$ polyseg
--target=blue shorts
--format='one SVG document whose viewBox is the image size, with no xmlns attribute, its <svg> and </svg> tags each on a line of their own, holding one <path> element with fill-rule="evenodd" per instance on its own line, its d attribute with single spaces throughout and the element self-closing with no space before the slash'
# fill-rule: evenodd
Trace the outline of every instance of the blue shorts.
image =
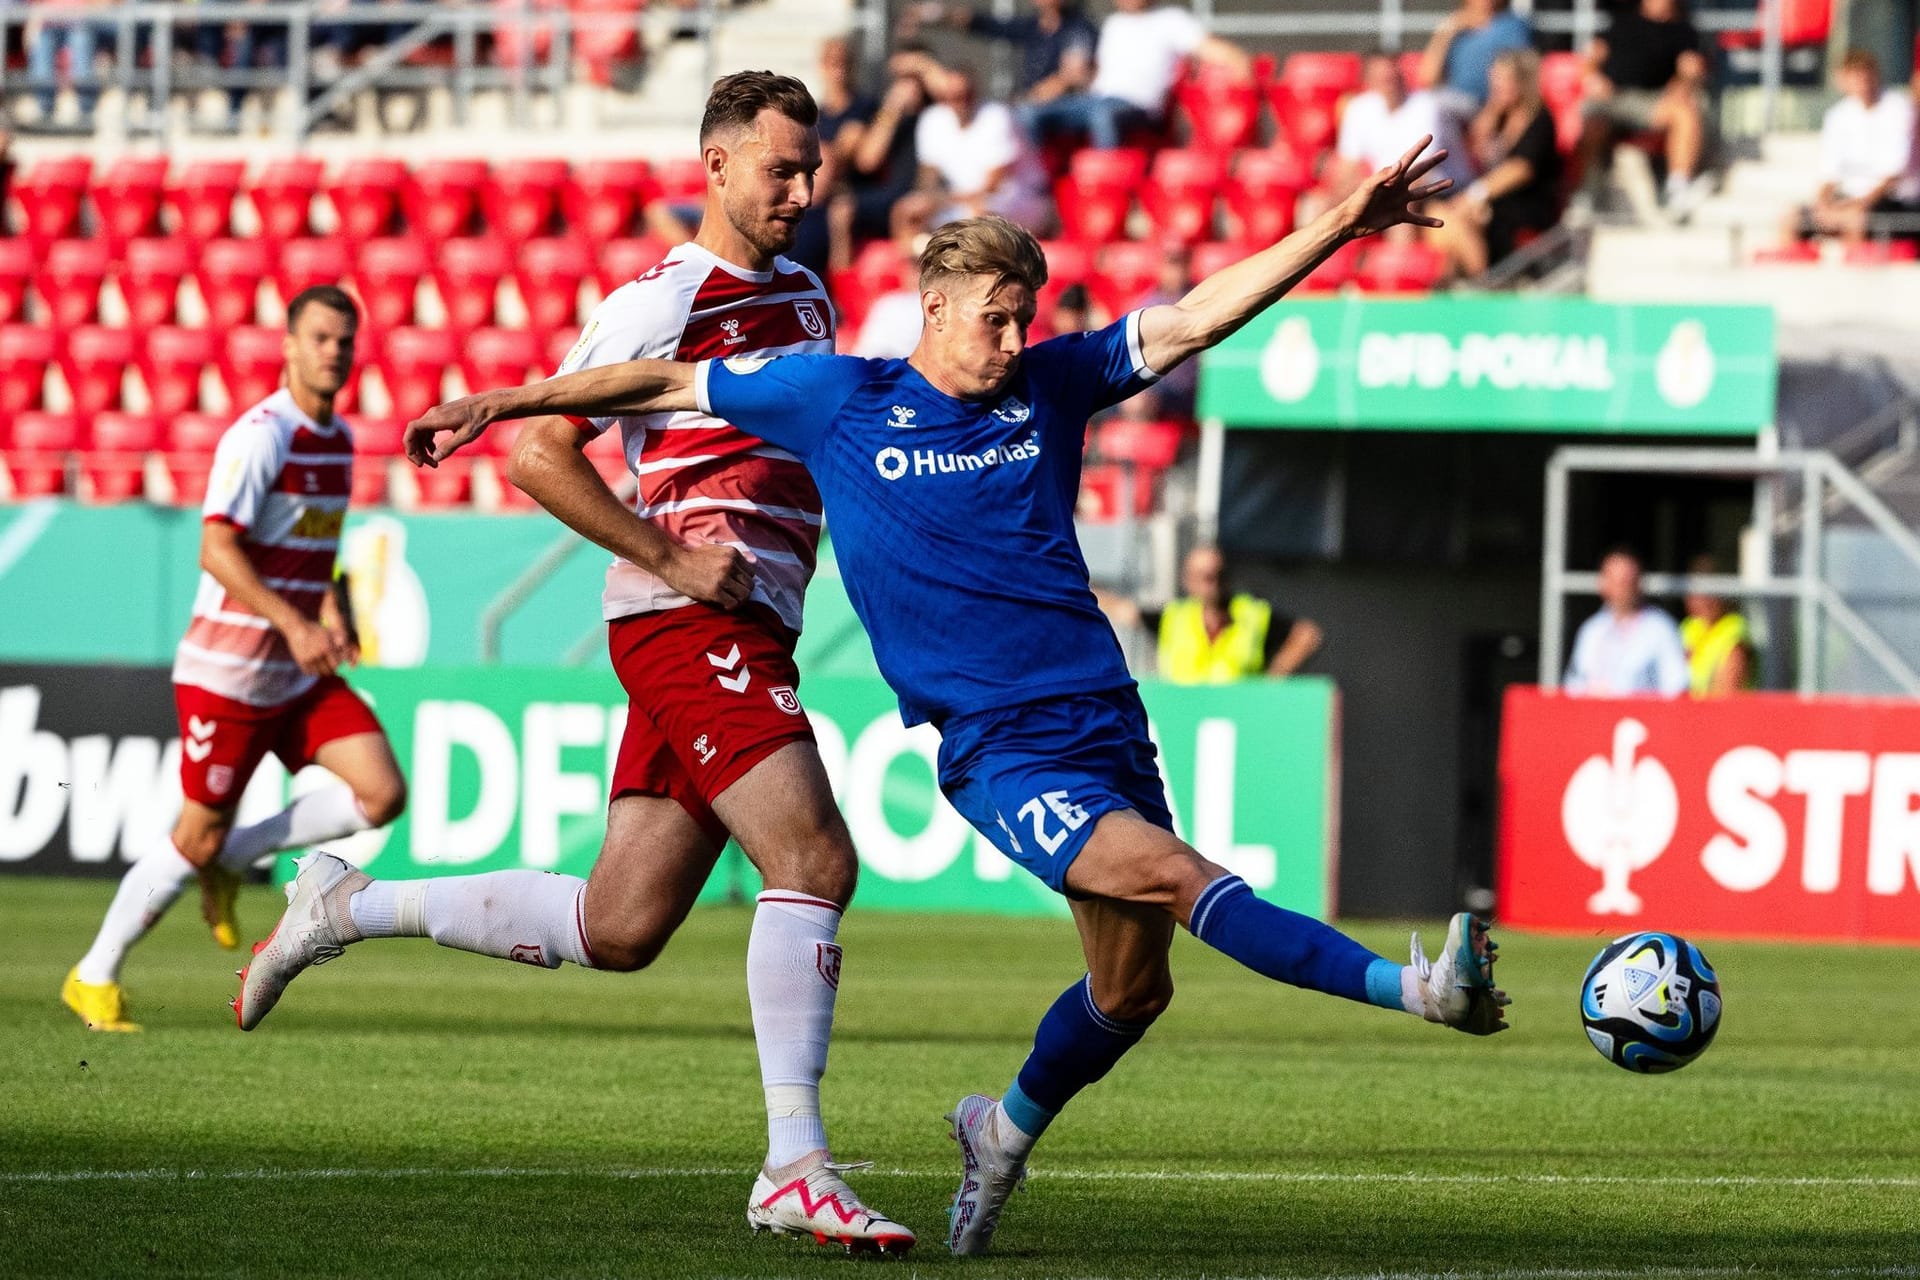
<svg viewBox="0 0 1920 1280">
<path fill-rule="evenodd" d="M 1174 830 L 1145 713 L 1136 689 L 1131 688 L 1076 695 L 951 718 L 940 725 L 939 785 L 954 807 L 1011 859 L 1058 892 L 1064 892 L 1068 869 L 1104 813 L 1132 809 L 1152 824 Z"/>
</svg>

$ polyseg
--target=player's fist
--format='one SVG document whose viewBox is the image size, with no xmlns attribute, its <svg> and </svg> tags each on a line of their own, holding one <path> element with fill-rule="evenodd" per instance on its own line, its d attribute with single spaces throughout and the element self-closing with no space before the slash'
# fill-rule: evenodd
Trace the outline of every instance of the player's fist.
<svg viewBox="0 0 1920 1280">
<path fill-rule="evenodd" d="M 658 571 L 660 578 L 670 587 L 692 600 L 724 609 L 732 609 L 744 603 L 750 596 L 754 583 L 750 565 L 735 548 L 717 543 L 677 547 Z"/>
<path fill-rule="evenodd" d="M 404 447 L 407 458 L 416 466 L 431 468 L 480 436 L 492 421 L 483 407 L 484 396 L 473 395 L 436 406 L 407 425 L 404 434 Z"/>
</svg>

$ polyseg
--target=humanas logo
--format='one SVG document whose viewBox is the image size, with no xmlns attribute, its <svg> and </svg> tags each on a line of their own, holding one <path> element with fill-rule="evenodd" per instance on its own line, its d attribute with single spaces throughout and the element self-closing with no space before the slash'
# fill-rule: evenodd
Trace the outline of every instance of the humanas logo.
<svg viewBox="0 0 1920 1280">
<path fill-rule="evenodd" d="M 915 476 L 973 471 L 1009 463 L 1030 461 L 1040 456 L 1041 448 L 1036 431 L 1017 443 L 995 446 L 979 454 L 959 453 L 941 453 L 928 449 L 903 450 L 894 446 L 882 449 L 875 454 L 875 466 L 881 476 L 890 481 L 898 480 L 910 472 Z"/>
</svg>

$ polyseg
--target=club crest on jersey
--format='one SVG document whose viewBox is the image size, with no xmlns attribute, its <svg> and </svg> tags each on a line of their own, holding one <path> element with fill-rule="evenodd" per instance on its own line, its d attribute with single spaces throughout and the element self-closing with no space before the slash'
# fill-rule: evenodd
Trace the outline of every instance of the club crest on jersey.
<svg viewBox="0 0 1920 1280">
<path fill-rule="evenodd" d="M 769 689 L 770 697 L 778 709 L 785 714 L 797 716 L 803 713 L 795 691 L 791 686 L 777 686 Z"/>
<path fill-rule="evenodd" d="M 208 793 L 217 798 L 225 795 L 230 791 L 234 781 L 234 769 L 227 765 L 214 765 L 207 770 L 206 783 Z"/>
<path fill-rule="evenodd" d="M 739 332 L 741 321 L 737 318 L 723 319 L 720 323 L 727 336 L 723 339 L 724 345 L 734 345 L 746 340 Z"/>
<path fill-rule="evenodd" d="M 828 327 L 825 317 L 818 303 L 813 300 L 799 300 L 794 303 L 795 312 L 803 330 L 812 338 L 818 339 L 826 336 Z"/>
<path fill-rule="evenodd" d="M 1010 425 L 1018 425 L 1028 420 L 1032 412 L 1029 406 L 1017 398 L 1010 396 L 992 411 L 992 417 Z"/>
<path fill-rule="evenodd" d="M 891 419 L 884 425 L 900 429 L 910 429 L 916 425 L 913 420 L 916 416 L 916 409 L 899 405 L 890 406 Z"/>
</svg>

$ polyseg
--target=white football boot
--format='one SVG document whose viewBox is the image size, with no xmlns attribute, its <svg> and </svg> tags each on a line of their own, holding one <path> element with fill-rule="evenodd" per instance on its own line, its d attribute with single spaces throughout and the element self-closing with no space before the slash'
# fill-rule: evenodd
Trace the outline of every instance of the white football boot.
<svg viewBox="0 0 1920 1280">
<path fill-rule="evenodd" d="M 945 1118 L 951 1123 L 951 1137 L 958 1143 L 963 1163 L 963 1179 L 949 1211 L 949 1249 L 956 1255 L 977 1255 L 987 1253 L 1003 1207 L 1012 1192 L 1026 1182 L 1025 1162 L 1007 1153 L 997 1139 L 997 1100 L 977 1093 L 963 1098 Z"/>
<path fill-rule="evenodd" d="M 254 946 L 251 962 L 239 972 L 240 991 L 232 1003 L 240 1030 L 252 1030 L 271 1011 L 291 981 L 308 967 L 337 958 L 346 945 L 363 937 L 352 920 L 349 899 L 372 881 L 369 877 L 336 855 L 318 851 L 297 862 L 298 874 L 286 887 L 288 906 L 270 936 Z"/>
<path fill-rule="evenodd" d="M 1419 978 L 1424 1018 L 1475 1035 L 1489 1035 L 1508 1029 L 1504 1011 L 1512 999 L 1493 983 L 1493 967 L 1497 945 L 1491 939 L 1486 925 L 1470 913 L 1456 913 L 1450 921 L 1445 947 L 1431 963 L 1425 956 L 1418 933 L 1411 936 L 1411 964 Z"/>
<path fill-rule="evenodd" d="M 834 1163 L 817 1153 L 775 1172 L 762 1169 L 754 1183 L 746 1213 L 748 1224 L 755 1233 L 766 1230 L 778 1235 L 809 1235 L 819 1244 L 839 1244 L 848 1252 L 905 1253 L 916 1241 L 913 1231 L 866 1206 L 840 1176 L 844 1172 L 871 1167 L 871 1162 Z"/>
</svg>

